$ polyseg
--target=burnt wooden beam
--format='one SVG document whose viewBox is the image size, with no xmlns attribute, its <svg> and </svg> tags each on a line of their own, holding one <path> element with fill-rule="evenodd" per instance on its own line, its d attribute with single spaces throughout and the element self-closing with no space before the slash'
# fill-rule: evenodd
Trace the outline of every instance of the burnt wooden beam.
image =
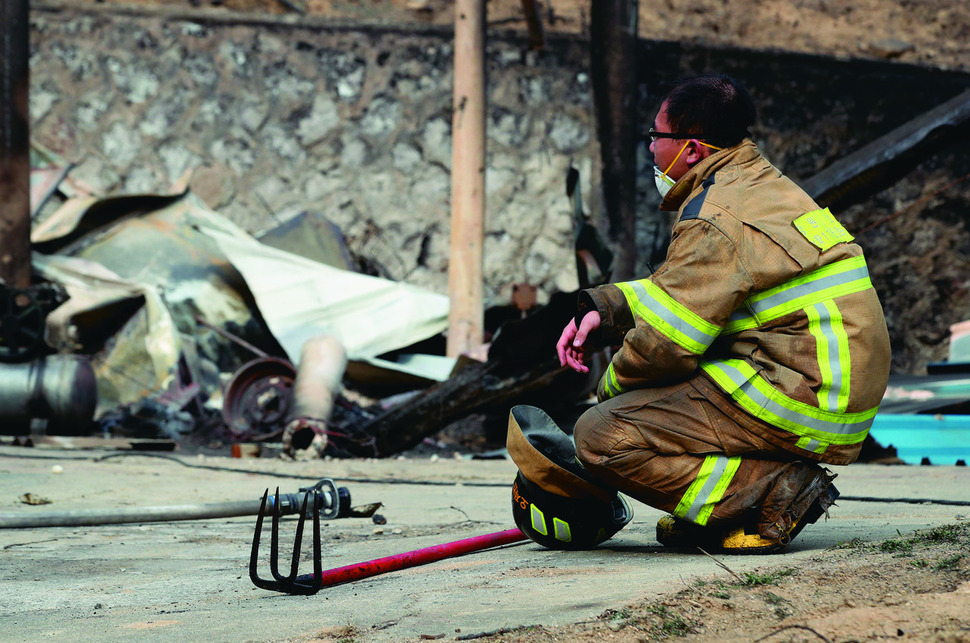
<svg viewBox="0 0 970 643">
<path fill-rule="evenodd" d="M 562 391 L 575 388 L 576 373 L 559 366 L 558 360 L 546 360 L 529 368 L 500 376 L 496 374 L 496 365 L 488 363 L 471 365 L 463 369 L 444 382 L 426 390 L 408 402 L 388 410 L 359 429 L 362 436 L 346 442 L 333 438 L 335 446 L 353 456 L 364 457 L 388 457 L 416 446 L 426 437 L 433 435 L 451 423 L 472 414 L 503 409 L 507 412 L 512 406 L 522 403 L 539 404 L 534 395 L 542 391 Z"/>
<path fill-rule="evenodd" d="M 800 184 L 822 206 L 838 210 L 860 202 L 891 185 L 910 172 L 915 165 L 955 142 L 970 137 L 970 89 L 881 137 L 836 162 Z"/>
<path fill-rule="evenodd" d="M 358 426 L 340 428 L 351 433 L 350 439 L 331 438 L 335 448 L 352 456 L 387 457 L 413 447 L 453 422 L 474 413 L 489 412 L 507 413 L 512 405 L 525 403 L 540 406 L 552 415 L 556 410 L 572 407 L 596 386 L 595 377 L 580 374 L 559 365 L 555 347 L 562 330 L 574 313 L 577 292 L 554 294 L 549 303 L 522 319 L 503 324 L 492 341 L 487 362 L 466 366 L 447 380 L 426 389 L 414 397 L 385 411 Z"/>
</svg>

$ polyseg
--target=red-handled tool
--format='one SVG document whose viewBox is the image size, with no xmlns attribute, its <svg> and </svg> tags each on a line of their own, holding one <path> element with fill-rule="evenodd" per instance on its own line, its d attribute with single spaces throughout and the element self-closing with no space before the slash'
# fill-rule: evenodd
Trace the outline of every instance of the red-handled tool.
<svg viewBox="0 0 970 643">
<path fill-rule="evenodd" d="M 273 580 L 259 577 L 257 572 L 259 544 L 263 517 L 268 494 L 268 489 L 264 494 L 257 520 L 250 560 L 250 578 L 257 587 L 291 594 L 312 595 L 322 588 L 362 579 L 384 573 L 425 564 L 451 557 L 526 540 L 526 536 L 517 528 L 468 538 L 386 557 L 327 570 L 322 569 L 319 520 L 319 509 L 311 509 L 313 520 L 313 560 L 314 570 L 312 574 L 297 575 L 300 557 L 301 542 L 308 498 L 312 492 L 306 493 L 296 530 L 290 572 L 286 577 L 278 571 L 279 527 L 281 513 L 274 496 L 274 506 L 271 536 L 271 551 L 270 568 Z M 313 501 L 313 507 L 318 507 L 319 503 Z"/>
</svg>

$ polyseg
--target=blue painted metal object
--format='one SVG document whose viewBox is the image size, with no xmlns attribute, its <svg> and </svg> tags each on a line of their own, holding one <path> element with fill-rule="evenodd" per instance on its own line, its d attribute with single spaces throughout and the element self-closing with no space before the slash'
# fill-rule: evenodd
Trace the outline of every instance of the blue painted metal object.
<svg viewBox="0 0 970 643">
<path fill-rule="evenodd" d="M 870 436 L 884 447 L 895 447 L 898 458 L 909 464 L 919 464 L 927 457 L 932 465 L 954 465 L 959 460 L 970 461 L 970 415 L 942 415 L 877 413 L 870 429 Z"/>
</svg>

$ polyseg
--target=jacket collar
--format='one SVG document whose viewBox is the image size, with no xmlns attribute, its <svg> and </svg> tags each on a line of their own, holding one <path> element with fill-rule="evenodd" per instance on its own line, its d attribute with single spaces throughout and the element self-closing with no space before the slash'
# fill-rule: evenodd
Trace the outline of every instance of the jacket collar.
<svg viewBox="0 0 970 643">
<path fill-rule="evenodd" d="M 750 162 L 761 155 L 752 139 L 746 139 L 736 146 L 719 151 L 709 156 L 691 168 L 670 190 L 660 205 L 660 209 L 664 211 L 678 211 L 681 207 L 702 183 L 717 171 L 729 165 Z"/>
</svg>

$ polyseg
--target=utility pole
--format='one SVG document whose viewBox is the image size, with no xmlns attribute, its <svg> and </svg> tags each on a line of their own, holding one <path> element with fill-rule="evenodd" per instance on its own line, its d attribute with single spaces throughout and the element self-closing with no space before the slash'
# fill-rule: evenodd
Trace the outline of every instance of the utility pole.
<svg viewBox="0 0 970 643">
<path fill-rule="evenodd" d="M 455 12 L 453 121 L 452 125 L 451 220 L 449 275 L 450 312 L 446 351 L 448 356 L 454 357 L 481 344 L 484 330 L 483 287 L 482 283 L 485 197 L 485 0 L 456 0 Z"/>
<path fill-rule="evenodd" d="M 638 51 L 638 0 L 591 0 L 591 78 L 602 164 L 601 187 L 608 225 L 607 237 L 615 255 L 611 281 L 622 281 L 635 277 L 637 258 L 635 229 L 636 207 L 636 150 L 639 136 L 637 55 Z"/>
<path fill-rule="evenodd" d="M 28 0 L 0 0 L 0 277 L 10 288 L 25 288 L 30 285 L 31 266 L 30 262 L 29 129 L 28 82 L 29 78 L 28 17 Z"/>
</svg>

